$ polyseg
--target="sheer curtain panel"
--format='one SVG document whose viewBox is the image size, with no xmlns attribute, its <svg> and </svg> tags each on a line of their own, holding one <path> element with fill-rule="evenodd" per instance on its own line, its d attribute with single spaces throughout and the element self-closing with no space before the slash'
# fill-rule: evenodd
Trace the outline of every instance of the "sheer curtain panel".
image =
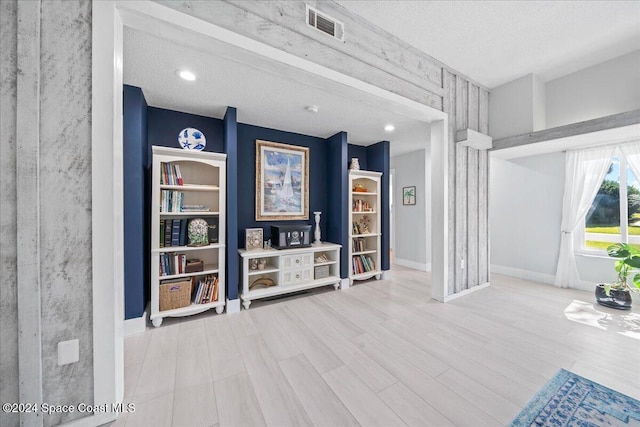
<svg viewBox="0 0 640 427">
<path fill-rule="evenodd" d="M 589 210 L 605 176 L 616 147 L 606 146 L 604 147 L 585 150 L 567 151 L 566 156 L 565 184 L 563 202 L 563 213 L 561 229 L 561 244 L 555 281 L 555 285 L 562 288 L 566 288 L 573 284 L 579 283 L 580 279 L 576 263 L 574 249 L 574 234 L 584 220 Z"/>
</svg>

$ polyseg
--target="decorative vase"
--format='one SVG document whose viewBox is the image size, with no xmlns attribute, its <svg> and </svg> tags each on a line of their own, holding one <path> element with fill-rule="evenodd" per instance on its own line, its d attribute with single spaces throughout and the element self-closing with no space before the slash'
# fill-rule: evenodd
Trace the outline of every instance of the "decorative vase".
<svg viewBox="0 0 640 427">
<path fill-rule="evenodd" d="M 321 237 L 320 220 L 321 212 L 314 212 L 315 218 L 315 228 L 314 237 L 315 239 L 314 243 L 317 244 L 321 243 Z"/>
<path fill-rule="evenodd" d="M 605 291 L 604 284 L 597 284 L 595 291 L 596 302 L 601 305 L 611 308 L 626 310 L 630 310 L 632 301 L 629 290 L 611 289 L 608 297 Z"/>
<path fill-rule="evenodd" d="M 349 168 L 351 170 L 360 170 L 359 159 L 357 158 L 352 158 L 351 161 Z"/>
</svg>

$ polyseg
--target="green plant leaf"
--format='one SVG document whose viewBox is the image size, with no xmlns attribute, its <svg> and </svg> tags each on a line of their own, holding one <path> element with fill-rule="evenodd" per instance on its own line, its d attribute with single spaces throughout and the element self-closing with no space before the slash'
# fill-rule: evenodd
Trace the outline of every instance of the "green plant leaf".
<svg viewBox="0 0 640 427">
<path fill-rule="evenodd" d="M 640 291 L 640 274 L 636 274 L 633 278 L 633 283 Z"/>
<path fill-rule="evenodd" d="M 631 255 L 625 259 L 625 263 L 630 266 L 636 268 L 640 268 L 640 255 L 634 255 L 636 254 L 632 255 Z"/>
<path fill-rule="evenodd" d="M 617 258 L 625 258 L 630 255 L 630 247 L 626 244 L 622 243 L 618 243 L 607 247 L 607 253 L 610 257 Z"/>
<path fill-rule="evenodd" d="M 615 265 L 615 269 L 617 273 L 620 273 L 625 266 L 625 264 L 624 260 L 617 260 L 614 265 Z"/>
<path fill-rule="evenodd" d="M 604 284 L 605 295 L 610 296 L 611 286 L 611 284 Z"/>
</svg>

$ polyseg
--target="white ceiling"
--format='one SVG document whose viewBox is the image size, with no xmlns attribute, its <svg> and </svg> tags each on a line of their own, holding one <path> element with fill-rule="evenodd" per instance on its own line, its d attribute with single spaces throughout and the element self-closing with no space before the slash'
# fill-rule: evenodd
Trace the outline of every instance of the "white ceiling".
<svg viewBox="0 0 640 427">
<path fill-rule="evenodd" d="M 392 155 L 397 155 L 424 147 L 429 127 L 426 121 L 416 120 L 397 108 L 392 108 L 364 95 L 355 96 L 344 88 L 304 72 L 291 69 L 259 57 L 240 52 L 209 39 L 204 43 L 195 43 L 196 49 L 176 41 L 158 37 L 145 32 L 125 27 L 124 42 L 124 83 L 142 88 L 148 105 L 222 119 L 228 106 L 237 107 L 239 122 L 325 138 L 342 131 L 347 132 L 349 143 L 366 146 L 383 140 L 391 140 Z M 195 82 L 187 82 L 177 77 L 176 70 L 187 68 L 199 76 Z M 397 129 L 390 133 L 383 130 L 386 124 L 393 124 Z M 318 113 L 309 113 L 305 108 L 312 105 L 318 106 Z M 190 37 L 200 37 L 191 33 Z"/>
<path fill-rule="evenodd" d="M 339 4 L 488 88 L 493 88 L 531 73 L 538 75 L 545 82 L 630 52 L 640 48 L 640 1 L 411 1 L 395 0 L 391 1 L 337 0 Z M 347 43 L 349 29 L 345 28 Z"/>
<path fill-rule="evenodd" d="M 222 119 L 227 106 L 237 107 L 240 122 L 326 138 L 340 131 L 348 132 L 350 144 L 367 145 L 383 140 L 391 140 L 391 155 L 398 155 L 424 147 L 429 118 L 419 119 L 394 105 L 383 105 L 374 97 L 355 93 L 327 80 L 184 30 L 145 23 L 143 31 L 125 27 L 124 48 L 124 83 L 142 88 L 149 105 Z M 490 88 L 531 73 L 548 80 L 640 48 L 640 1 L 560 1 L 526 2 L 491 1 L 339 1 L 339 3 L 474 80 Z M 181 68 L 191 69 L 198 77 L 197 82 L 184 82 L 174 73 Z M 307 105 L 318 105 L 319 113 L 313 114 L 304 110 Z M 397 127 L 392 134 L 382 130 L 389 122 Z"/>
</svg>

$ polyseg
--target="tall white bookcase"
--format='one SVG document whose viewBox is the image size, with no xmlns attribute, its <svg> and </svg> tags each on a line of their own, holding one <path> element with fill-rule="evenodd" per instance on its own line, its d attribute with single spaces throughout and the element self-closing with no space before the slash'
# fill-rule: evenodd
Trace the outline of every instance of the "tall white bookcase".
<svg viewBox="0 0 640 427">
<path fill-rule="evenodd" d="M 215 308 L 217 313 L 222 313 L 225 305 L 225 262 L 226 154 L 196 151 L 153 146 L 152 184 L 151 259 L 151 320 L 155 327 L 160 326 L 164 317 L 179 317 L 191 315 Z M 193 284 L 190 288 L 188 304 L 184 304 L 185 290 L 181 298 L 183 302 L 179 308 L 160 310 L 161 286 L 176 282 L 192 280 Z M 197 246 L 188 245 L 188 224 L 195 219 L 202 219 L 217 226 L 217 242 L 211 236 L 205 244 Z M 217 299 L 211 291 L 210 302 L 202 303 L 195 301 L 198 283 L 207 277 L 218 279 Z M 182 242 L 166 241 L 166 231 L 160 227 L 162 223 L 166 227 L 169 222 L 185 220 L 186 230 L 182 231 Z M 172 268 L 167 269 L 167 259 L 175 260 L 179 256 L 187 260 L 194 259 L 202 261 L 201 271 L 188 272 L 181 262 L 175 262 Z M 177 165 L 182 178 L 181 182 L 166 179 L 168 170 L 175 174 Z M 169 207 L 165 200 L 170 193 L 181 202 Z"/>
<path fill-rule="evenodd" d="M 349 279 L 351 286 L 355 280 L 365 280 L 374 277 L 381 279 L 381 201 L 380 194 L 382 173 L 359 170 L 349 170 L 349 216 L 350 220 L 349 245 Z"/>
</svg>

